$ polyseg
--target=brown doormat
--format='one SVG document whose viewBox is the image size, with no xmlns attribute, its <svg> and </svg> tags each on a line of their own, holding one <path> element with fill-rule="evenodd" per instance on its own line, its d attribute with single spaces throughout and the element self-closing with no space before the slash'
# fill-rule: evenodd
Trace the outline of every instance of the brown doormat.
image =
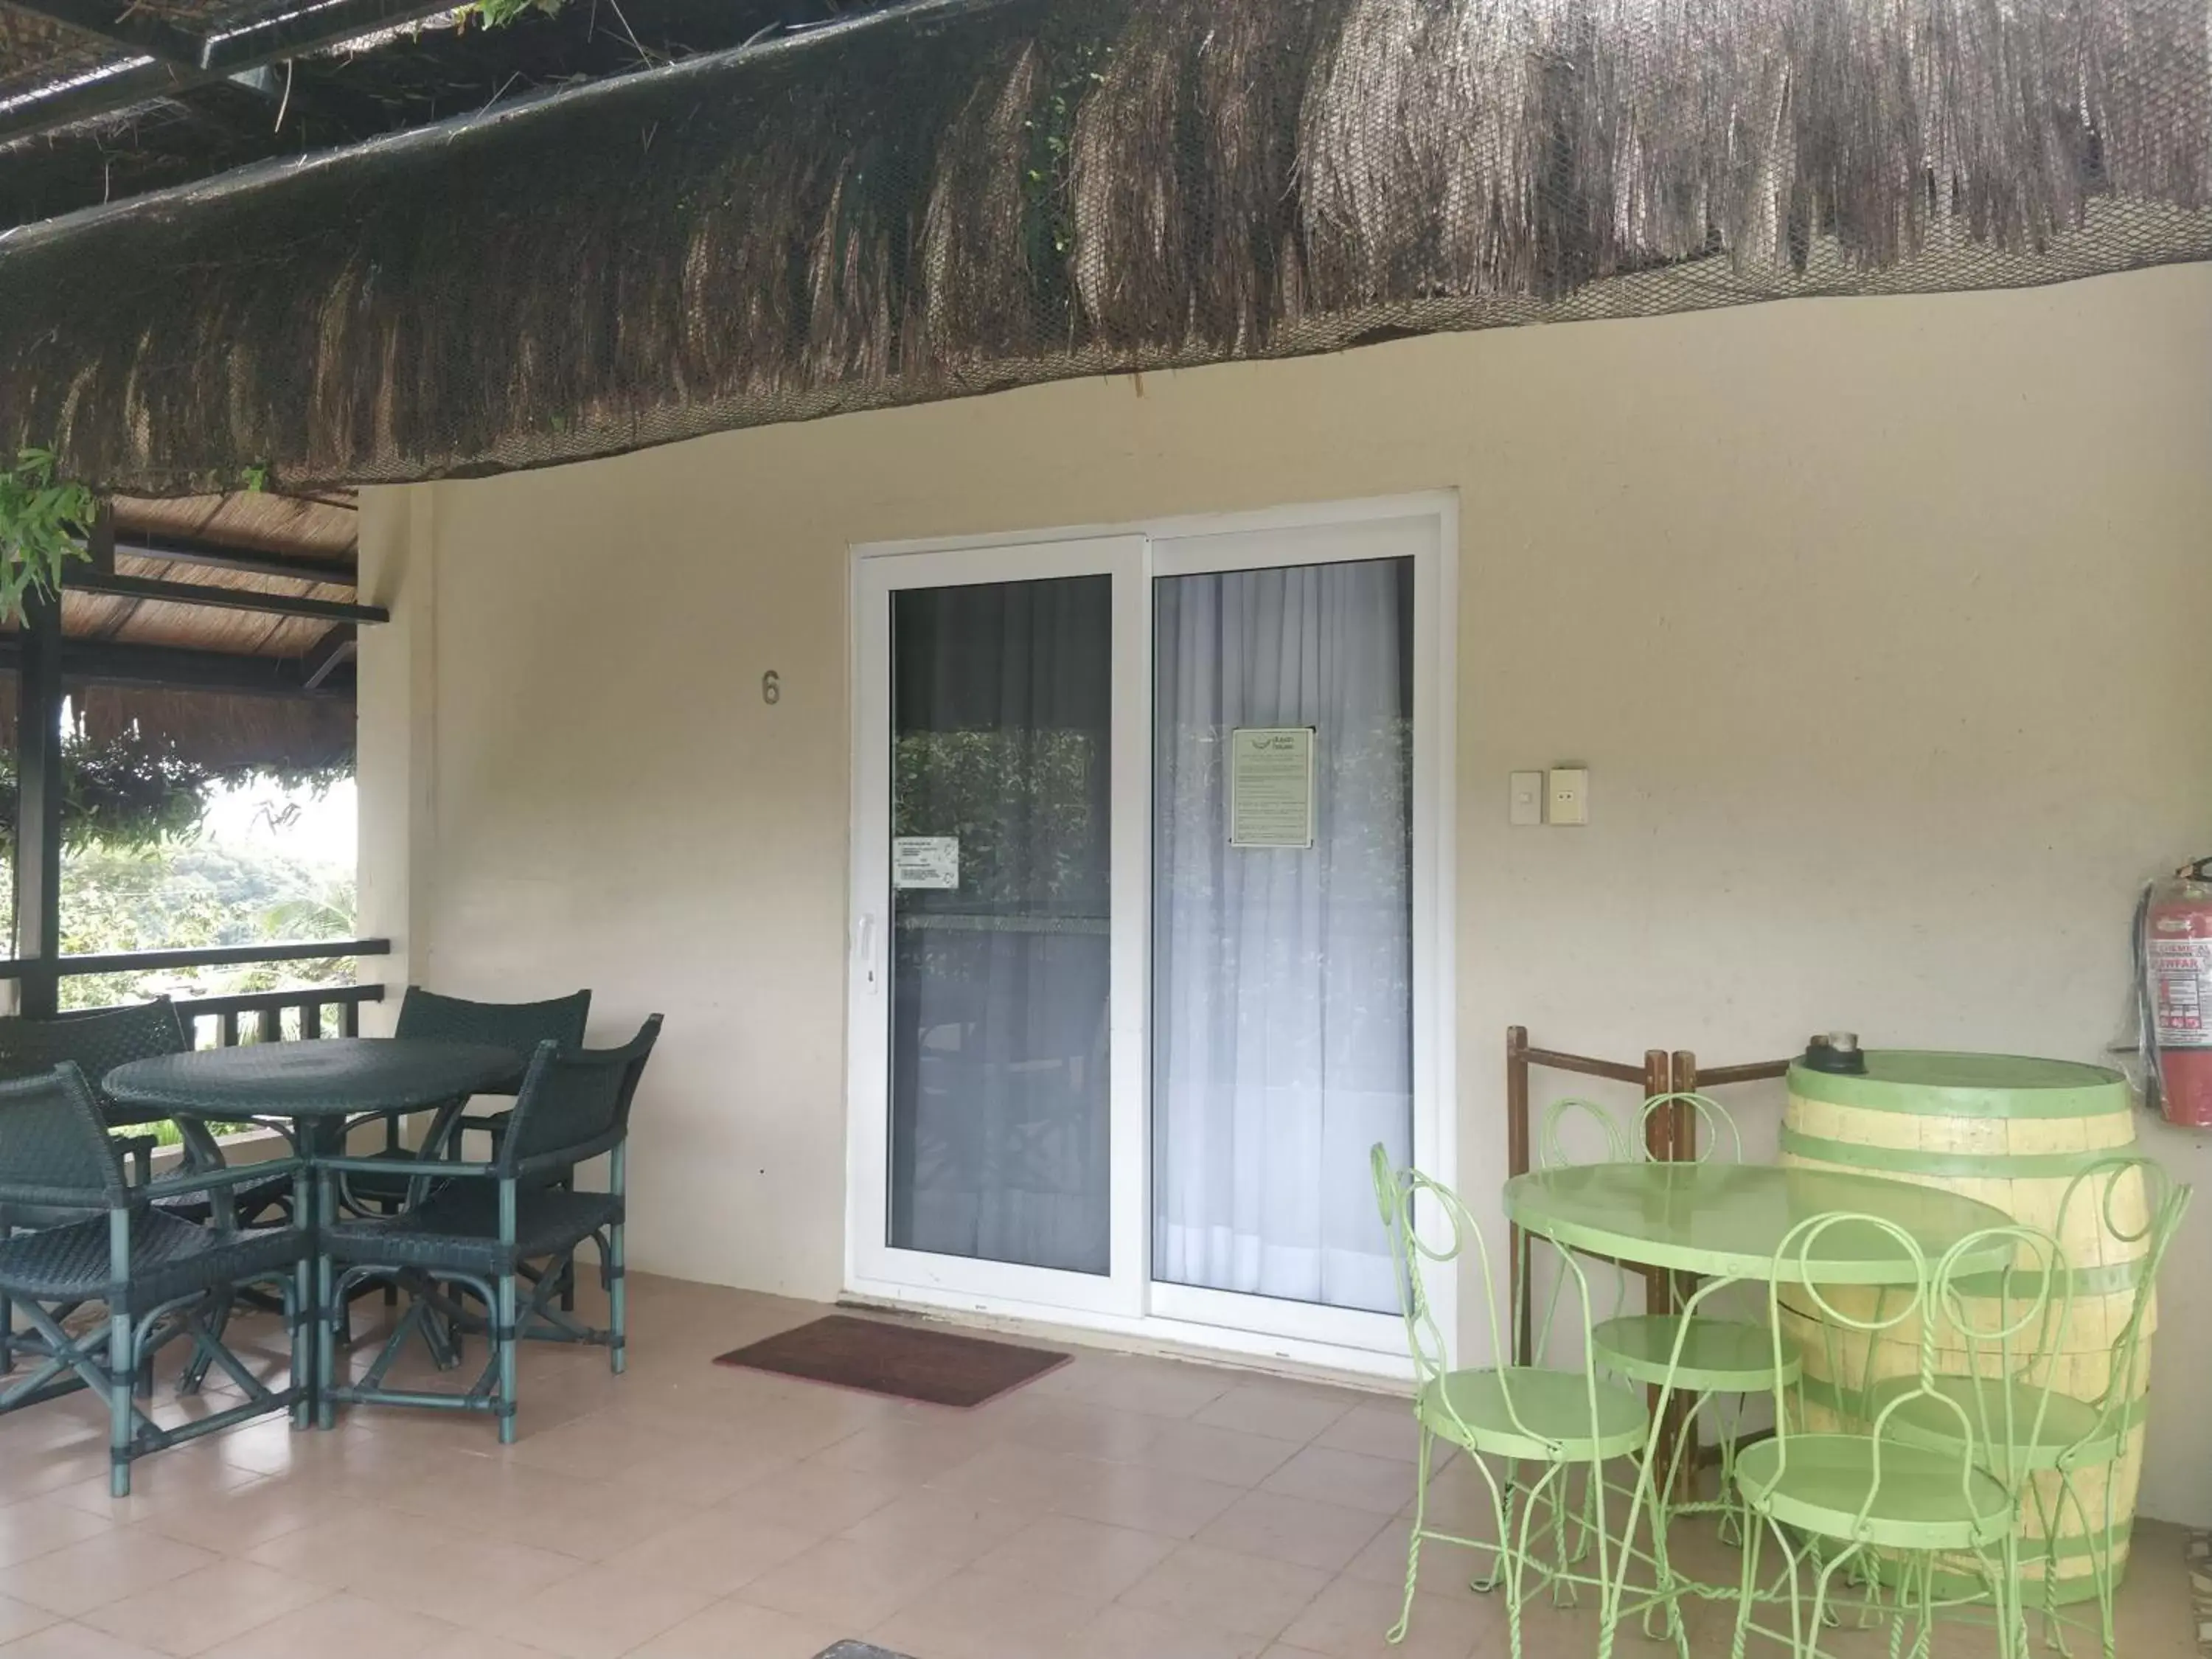
<svg viewBox="0 0 2212 1659">
<path fill-rule="evenodd" d="M 758 1370 L 922 1402 L 963 1408 L 977 1407 L 1067 1362 L 1069 1354 L 919 1327 L 837 1315 L 830 1316 L 718 1357 L 716 1364 Z"/>
</svg>

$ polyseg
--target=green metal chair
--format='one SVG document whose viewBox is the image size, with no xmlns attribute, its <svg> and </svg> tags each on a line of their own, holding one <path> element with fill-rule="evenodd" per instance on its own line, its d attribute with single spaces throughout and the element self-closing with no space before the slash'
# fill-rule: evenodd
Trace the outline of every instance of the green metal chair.
<svg viewBox="0 0 2212 1659">
<path fill-rule="evenodd" d="M 1632 1381 L 1681 1395 L 1683 1405 L 1663 1467 L 1654 1473 L 1654 1524 L 1663 1531 L 1670 1517 L 1704 1512 L 1717 1513 L 1724 1541 L 1741 1542 L 1743 1517 L 1733 1477 L 1747 1398 L 1796 1383 L 1802 1371 L 1796 1352 L 1784 1350 L 1778 1370 L 1770 1330 L 1757 1319 L 1723 1317 L 1686 1306 L 1671 1279 L 1669 1311 L 1632 1314 L 1623 1312 L 1632 1274 L 1624 1269 L 1617 1279 L 1616 1313 L 1594 1325 L 1589 1351 L 1606 1370 Z M 1574 1163 L 1565 1144 L 1564 1127 L 1579 1117 L 1601 1130 L 1607 1156 L 1615 1162 L 1635 1162 L 1643 1155 L 1651 1120 L 1680 1104 L 1694 1113 L 1699 1125 L 1699 1162 L 1728 1152 L 1734 1162 L 1742 1163 L 1742 1138 L 1732 1118 L 1718 1103 L 1699 1093 L 1680 1093 L 1652 1097 L 1643 1103 L 1632 1141 L 1610 1112 L 1584 1097 L 1563 1098 L 1547 1109 L 1540 1147 L 1542 1166 L 1553 1169 Z M 1721 1458 L 1717 1498 L 1711 1500 L 1673 1501 L 1682 1461 L 1700 1418 L 1711 1419 Z"/>
<path fill-rule="evenodd" d="M 663 1022 L 654 1014 L 629 1044 L 611 1051 L 562 1050 L 550 1040 L 538 1045 L 489 1163 L 447 1162 L 440 1167 L 442 1183 L 394 1216 L 340 1222 L 324 1229 L 319 1273 L 322 1375 L 331 1378 L 345 1299 L 354 1285 L 388 1276 L 416 1288 L 410 1306 L 359 1382 L 325 1387 L 325 1422 L 333 1402 L 391 1404 L 486 1413 L 496 1417 L 502 1443 L 514 1439 L 519 1342 L 529 1339 L 605 1346 L 616 1373 L 625 1367 L 624 1243 L 628 1126 L 634 1095 Z M 387 1389 L 384 1381 L 412 1330 L 426 1318 L 461 1316 L 432 1286 L 464 1286 L 489 1310 L 490 1357 L 478 1378 L 465 1391 Z M 575 1252 L 586 1240 L 595 1240 L 611 1308 L 608 1329 L 587 1329 L 556 1305 L 556 1297 Z M 550 1183 L 602 1154 L 609 1158 L 609 1190 L 599 1194 Z M 385 1167 L 375 1158 L 329 1158 L 318 1167 L 326 1199 L 331 1182 L 345 1174 Z"/>
<path fill-rule="evenodd" d="M 1868 1426 L 1814 1432 L 1798 1425 L 1783 1385 L 1774 1389 L 1775 1434 L 1740 1451 L 1735 1477 L 1755 1523 L 1745 1547 L 1732 1656 L 1741 1659 L 1753 1631 L 1787 1643 L 1796 1659 L 1815 1659 L 1817 1638 L 1850 1594 L 1863 1589 L 1862 1613 L 1891 1620 L 1890 1653 L 1900 1653 L 1908 1624 L 1915 1626 L 1915 1659 L 1926 1659 L 1937 1613 L 1963 1605 L 1992 1607 L 2000 1655 L 2025 1659 L 2027 1639 L 2020 1596 L 2019 1537 L 2026 1478 L 2020 1449 L 2037 1443 L 2049 1424 L 2049 1367 L 2067 1316 L 2069 1294 L 2063 1251 L 2051 1234 L 2015 1224 L 1986 1230 L 1957 1242 L 1932 1268 L 1910 1234 L 1890 1221 L 1866 1215 L 1832 1212 L 1799 1224 L 1778 1249 L 1767 1285 L 1777 1368 L 1783 1363 L 1782 1292 L 1803 1297 L 1819 1320 L 1829 1372 L 1868 1406 Z M 1879 1233 L 1912 1270 L 1911 1282 L 1847 1296 L 1810 1281 L 1820 1238 L 1837 1228 Z M 1764 1544 L 1771 1540 L 1784 1558 L 1778 1588 L 1768 1589 L 1759 1580 Z M 1785 1599 L 1790 1612 L 1787 1632 L 1759 1625 L 1754 1609 Z M 1938 1575 L 1971 1566 L 1975 1589 L 1939 1595 Z M 1986 1264 L 2001 1249 L 2014 1265 L 1994 1271 Z M 1889 1376 L 1901 1349 L 1910 1369 Z M 1812 1576 L 1809 1610 L 1801 1581 Z M 1937 1368 L 1964 1363 L 1958 1376 Z"/>
<path fill-rule="evenodd" d="M 44 1019 L 0 1018 L 0 1079 L 39 1076 L 65 1061 L 75 1064 L 87 1079 L 102 1121 L 112 1132 L 146 1127 L 168 1121 L 118 1105 L 100 1085 L 107 1073 L 129 1061 L 185 1052 L 190 1046 L 175 1006 L 167 996 L 138 1004 L 66 1013 Z M 220 1205 L 210 1188 L 185 1183 L 160 1202 L 163 1211 L 184 1221 L 234 1228 L 282 1219 L 288 1216 L 295 1183 L 283 1170 L 265 1167 L 258 1179 L 244 1179 L 224 1187 Z M 182 1170 L 223 1170 L 224 1156 L 204 1124 L 179 1121 Z M 118 1148 L 132 1161 L 136 1182 L 143 1187 L 152 1182 L 151 1158 L 159 1143 L 156 1136 L 116 1134 Z M 68 1218 L 0 1207 L 0 1239 L 20 1229 Z M 0 1375 L 12 1369 L 15 1330 L 3 1298 L 0 1300 Z M 194 1391 L 204 1369 L 197 1362 L 186 1370 L 185 1392 Z"/>
<path fill-rule="evenodd" d="M 1570 1370 L 1510 1364 L 1453 1370 L 1423 1279 L 1430 1269 L 1455 1273 L 1468 1252 L 1476 1257 L 1495 1353 L 1509 1353 L 1498 1314 L 1491 1256 L 1481 1232 L 1455 1192 L 1413 1170 L 1394 1170 L 1385 1148 L 1378 1143 L 1370 1155 L 1376 1200 L 1391 1237 L 1416 1384 L 1414 1404 L 1420 1449 L 1403 1607 L 1389 1640 L 1401 1643 L 1409 1629 L 1424 1543 L 1449 1543 L 1491 1555 L 1492 1570 L 1474 1588 L 1504 1590 L 1511 1655 L 1522 1653 L 1522 1612 L 1531 1589 L 1560 1592 L 1587 1585 L 1599 1593 L 1609 1628 L 1619 1610 L 1607 1599 L 1617 1551 L 1627 1546 L 1608 1534 L 1605 1462 L 1642 1454 L 1650 1431 L 1647 1408 L 1638 1392 L 1599 1377 L 1595 1368 Z M 1436 1443 L 1440 1440 L 1464 1452 L 1489 1489 L 1498 1534 L 1494 1543 L 1443 1532 L 1427 1522 L 1428 1491 Z M 1565 1254 L 1563 1276 L 1579 1288 L 1581 1334 L 1586 1344 L 1590 1334 L 1589 1286 L 1577 1259 Z M 1539 1516 L 1547 1521 L 1551 1555 L 1539 1560 Z M 1585 1485 L 1579 1510 L 1569 1486 L 1578 1471 Z M 1578 1566 L 1594 1542 L 1595 1571 Z M 1425 1219 L 1440 1241 L 1433 1243 L 1419 1231 Z M 1533 1480 L 1519 1472 L 1523 1464 L 1538 1466 Z"/>
<path fill-rule="evenodd" d="M 237 1231 L 191 1224 L 159 1207 L 161 1199 L 192 1190 L 221 1194 L 267 1176 L 266 1168 L 187 1171 L 134 1189 L 80 1069 L 68 1061 L 40 1076 L 0 1082 L 0 1202 L 79 1216 L 0 1241 L 0 1291 L 23 1312 L 40 1345 L 29 1374 L 0 1390 L 0 1413 L 90 1388 L 106 1398 L 110 1417 L 111 1492 L 128 1496 L 132 1462 L 152 1452 L 276 1410 L 304 1411 L 306 1323 L 297 1317 L 304 1297 L 308 1254 L 304 1233 L 294 1226 Z M 189 1337 L 197 1358 L 221 1367 L 245 1401 L 175 1427 L 161 1428 L 137 1405 L 136 1383 L 155 1352 L 173 1340 Z M 252 1284 L 273 1288 L 292 1336 L 292 1382 L 282 1390 L 267 1388 L 222 1344 L 218 1313 L 239 1288 Z M 89 1303 L 104 1303 L 108 1317 L 89 1330 L 72 1334 L 62 1321 Z"/>
<path fill-rule="evenodd" d="M 520 1087 L 527 1059 L 543 1042 L 552 1041 L 566 1050 L 582 1048 L 592 994 L 588 988 L 556 999 L 526 1003 L 493 1003 L 443 995 L 410 985 L 404 995 L 393 1033 L 398 1037 L 485 1044 L 512 1049 L 519 1057 L 514 1075 L 479 1092 L 513 1097 Z M 428 1173 L 421 1167 L 425 1160 L 445 1161 L 459 1156 L 464 1134 L 479 1129 L 496 1139 L 508 1116 L 503 1112 L 472 1117 L 464 1115 L 467 1100 L 455 1100 L 437 1112 L 421 1149 L 407 1147 L 400 1139 L 398 1115 L 384 1115 L 385 1145 L 369 1158 L 384 1167 L 361 1170 L 339 1186 L 338 1196 L 346 1211 L 362 1217 L 395 1214 L 422 1194 Z M 369 1116 L 348 1126 L 349 1131 L 379 1120 Z"/>
<path fill-rule="evenodd" d="M 2095 1304 L 2086 1299 L 2118 1279 L 2133 1291 L 2119 1330 L 2110 1336 L 2108 1382 L 2094 1398 L 2078 1398 L 2057 1387 L 2050 1364 L 2038 1376 L 2031 1355 L 2003 1378 L 1949 1376 L 1936 1379 L 1940 1394 L 2008 1431 L 1990 1443 L 1986 1468 L 2008 1486 L 2025 1492 L 2045 1539 L 2057 1538 L 2069 1516 L 2081 1528 L 2102 1653 L 2116 1659 L 2113 1554 L 2122 1520 L 2114 1473 L 2134 1431 L 2142 1369 L 2148 1363 L 2144 1332 L 2162 1261 L 2193 1195 L 2150 1158 L 2116 1157 L 2095 1164 L 2069 1182 L 2060 1203 L 2058 1237 L 2075 1243 L 2075 1261 L 2058 1263 L 2064 1282 L 2051 1288 L 2054 1300 L 2080 1296 L 2072 1306 L 2077 1318 Z M 1893 1425 L 1899 1439 L 1942 1450 L 1957 1447 L 1953 1415 L 1925 1400 L 1902 1403 Z M 2041 1597 L 2048 1643 L 2067 1652 L 2056 1549 L 2044 1553 Z M 1996 1275 L 1960 1279 L 1954 1291 L 1984 1304 L 2004 1292 Z M 1905 1379 L 1889 1379 L 1869 1390 L 1870 1410 L 1881 1412 L 1903 1394 Z M 2104 1472 L 2097 1495 L 2085 1494 L 2086 1475 Z M 2027 1269 L 2022 1266 L 2008 1276 L 2016 1283 Z"/>
</svg>

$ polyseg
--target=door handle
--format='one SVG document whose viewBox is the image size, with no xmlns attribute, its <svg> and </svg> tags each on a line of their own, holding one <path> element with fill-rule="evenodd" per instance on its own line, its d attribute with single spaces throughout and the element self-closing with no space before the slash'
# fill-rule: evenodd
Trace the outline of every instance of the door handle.
<svg viewBox="0 0 2212 1659">
<path fill-rule="evenodd" d="M 854 948 L 866 987 L 872 992 L 879 991 L 882 979 L 879 945 L 880 926 L 878 917 L 866 913 L 858 919 Z"/>
</svg>

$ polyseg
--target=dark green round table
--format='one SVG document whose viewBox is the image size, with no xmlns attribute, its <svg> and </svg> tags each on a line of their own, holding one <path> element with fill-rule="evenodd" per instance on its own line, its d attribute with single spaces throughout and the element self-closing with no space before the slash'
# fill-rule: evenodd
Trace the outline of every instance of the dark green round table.
<svg viewBox="0 0 2212 1659">
<path fill-rule="evenodd" d="M 199 1122 L 254 1121 L 280 1127 L 311 1169 L 318 1152 L 341 1142 L 349 1120 L 449 1108 L 481 1090 L 511 1085 L 529 1057 L 501 1047 L 413 1038 L 332 1038 L 198 1050 L 129 1062 L 106 1073 L 100 1085 L 111 1099 L 149 1115 Z M 318 1256 L 324 1217 L 317 1193 L 328 1183 L 302 1177 L 298 1188 L 301 1221 Z M 323 1377 L 310 1377 L 311 1420 L 328 1424 L 322 1400 Z"/>
</svg>

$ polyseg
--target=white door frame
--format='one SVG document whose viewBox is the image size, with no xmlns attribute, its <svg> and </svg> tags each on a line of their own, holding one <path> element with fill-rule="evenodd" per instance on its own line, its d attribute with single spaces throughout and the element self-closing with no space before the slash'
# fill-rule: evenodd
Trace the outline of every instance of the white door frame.
<svg viewBox="0 0 2212 1659">
<path fill-rule="evenodd" d="M 1415 559 L 1413 848 L 1414 1157 L 1417 1166 L 1457 1179 L 1454 862 L 1458 526 L 1455 491 L 1113 526 L 865 544 L 852 549 L 853 851 L 848 994 L 847 1291 L 858 1297 L 1102 1331 L 1134 1338 L 1393 1377 L 1411 1375 L 1398 1318 L 1152 1282 L 1149 1011 L 1152 577 L 1383 556 Z M 1095 1276 L 891 1250 L 883 1241 L 887 1181 L 889 828 L 889 695 L 869 696 L 869 679 L 889 658 L 889 594 L 896 588 L 1042 579 L 1082 573 L 1115 576 L 1111 881 L 1115 964 L 1111 989 L 1112 1270 Z M 1441 1273 L 1425 1288 L 1448 1343 L 1457 1337 L 1454 1274 Z M 1355 526 L 1386 531 L 1389 550 L 1328 550 L 1328 530 Z M 1142 718 L 1121 717 L 1133 698 L 1142 702 Z"/>
</svg>

